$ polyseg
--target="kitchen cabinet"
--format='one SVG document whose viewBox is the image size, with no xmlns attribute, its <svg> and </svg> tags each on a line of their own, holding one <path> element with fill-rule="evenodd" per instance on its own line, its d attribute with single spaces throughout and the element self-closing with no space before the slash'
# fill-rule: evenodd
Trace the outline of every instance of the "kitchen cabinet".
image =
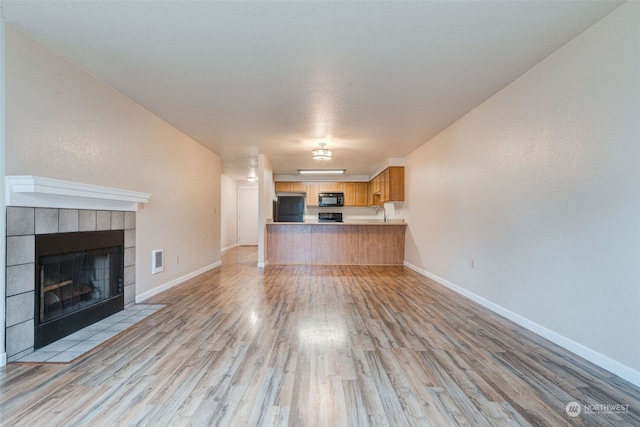
<svg viewBox="0 0 640 427">
<path fill-rule="evenodd" d="M 343 182 L 345 206 L 368 206 L 367 193 L 367 182 Z"/>
<path fill-rule="evenodd" d="M 355 183 L 353 182 L 345 182 L 344 184 L 343 182 L 344 196 L 344 205 L 347 206 L 355 206 Z"/>
<path fill-rule="evenodd" d="M 306 193 L 306 205 L 310 207 L 318 206 L 318 194 L 325 192 L 333 192 L 344 193 L 345 199 L 345 206 L 355 206 L 362 207 L 378 205 L 390 200 L 395 201 L 400 199 L 391 199 L 398 192 L 392 188 L 393 174 L 391 170 L 386 170 L 370 182 L 299 182 L 281 181 L 275 182 L 275 193 Z M 387 172 L 388 179 L 383 175 Z M 375 193 L 375 201 L 373 196 Z"/>
<path fill-rule="evenodd" d="M 336 192 L 344 194 L 344 206 L 360 206 L 364 207 L 369 206 L 367 198 L 368 187 L 368 183 L 364 182 L 305 182 L 305 189 L 307 196 L 307 206 L 318 206 L 318 193 L 329 192 Z"/>
<path fill-rule="evenodd" d="M 389 167 L 379 174 L 370 181 L 370 186 L 369 201 L 370 205 L 375 206 L 388 202 L 395 202 L 404 201 L 404 167 L 400 166 L 392 166 L 394 167 Z"/>
<path fill-rule="evenodd" d="M 404 167 L 390 167 L 387 169 L 388 173 L 386 185 L 386 201 L 404 201 Z"/>
<path fill-rule="evenodd" d="M 344 187 L 343 182 L 319 182 L 318 185 L 318 192 L 321 193 L 325 192 L 332 193 L 336 193 L 344 192 Z"/>
<path fill-rule="evenodd" d="M 307 206 L 318 206 L 318 183 L 314 182 L 306 182 L 305 184 L 306 196 L 306 200 Z"/>
<path fill-rule="evenodd" d="M 355 206 L 368 206 L 368 201 L 367 197 L 368 191 L 368 183 L 364 182 L 355 182 Z"/>
<path fill-rule="evenodd" d="M 275 193 L 284 192 L 288 192 L 305 193 L 305 187 L 304 182 L 290 182 L 280 181 L 275 183 Z"/>
<path fill-rule="evenodd" d="M 379 174 L 370 181 L 370 186 L 371 192 L 369 196 L 369 205 L 374 206 L 380 205 L 382 203 L 381 194 L 381 175 Z"/>
<path fill-rule="evenodd" d="M 344 193 L 344 182 L 306 182 L 307 202 L 307 206 L 318 206 L 318 193 Z"/>
<path fill-rule="evenodd" d="M 381 176 L 380 181 L 380 198 L 382 203 L 388 202 L 390 200 L 389 195 L 389 169 L 385 169 L 380 175 Z"/>
</svg>

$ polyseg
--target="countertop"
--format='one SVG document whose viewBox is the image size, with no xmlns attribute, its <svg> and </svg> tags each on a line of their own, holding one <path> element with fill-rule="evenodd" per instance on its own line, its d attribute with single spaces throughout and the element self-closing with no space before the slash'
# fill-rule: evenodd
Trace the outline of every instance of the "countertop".
<svg viewBox="0 0 640 427">
<path fill-rule="evenodd" d="M 309 225 L 322 225 L 343 226 L 364 225 L 368 226 L 372 225 L 379 226 L 389 226 L 408 225 L 401 219 L 393 219 L 386 223 L 382 220 L 349 220 L 342 222 L 322 222 L 316 221 L 294 222 L 267 222 L 267 226 L 274 225 L 298 225 L 302 226 Z"/>
</svg>

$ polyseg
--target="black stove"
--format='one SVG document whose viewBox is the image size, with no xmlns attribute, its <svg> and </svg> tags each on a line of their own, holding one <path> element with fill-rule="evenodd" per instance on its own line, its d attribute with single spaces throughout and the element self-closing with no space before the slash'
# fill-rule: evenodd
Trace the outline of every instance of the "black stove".
<svg viewBox="0 0 640 427">
<path fill-rule="evenodd" d="M 342 213 L 337 213 L 321 212 L 319 213 L 318 214 L 318 222 L 343 222 L 342 215 Z"/>
</svg>

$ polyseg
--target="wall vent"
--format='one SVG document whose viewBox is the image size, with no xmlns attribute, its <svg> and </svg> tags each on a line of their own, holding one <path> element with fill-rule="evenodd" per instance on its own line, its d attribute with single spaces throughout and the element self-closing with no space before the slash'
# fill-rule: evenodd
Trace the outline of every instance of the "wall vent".
<svg viewBox="0 0 640 427">
<path fill-rule="evenodd" d="M 158 273 L 163 271 L 164 259 L 164 254 L 163 249 L 159 249 L 157 250 L 153 250 L 152 253 L 152 269 L 151 273 L 154 274 Z"/>
</svg>

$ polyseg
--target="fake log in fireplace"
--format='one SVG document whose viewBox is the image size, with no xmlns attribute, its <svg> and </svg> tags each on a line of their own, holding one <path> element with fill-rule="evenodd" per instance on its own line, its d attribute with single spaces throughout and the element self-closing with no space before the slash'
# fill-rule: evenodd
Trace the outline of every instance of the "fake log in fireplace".
<svg viewBox="0 0 640 427">
<path fill-rule="evenodd" d="M 124 232 L 121 230 L 72 233 L 63 233 L 36 235 L 36 262 L 35 323 L 34 348 L 40 348 L 59 339 L 124 309 L 123 281 L 124 271 L 123 249 L 124 245 Z"/>
</svg>

